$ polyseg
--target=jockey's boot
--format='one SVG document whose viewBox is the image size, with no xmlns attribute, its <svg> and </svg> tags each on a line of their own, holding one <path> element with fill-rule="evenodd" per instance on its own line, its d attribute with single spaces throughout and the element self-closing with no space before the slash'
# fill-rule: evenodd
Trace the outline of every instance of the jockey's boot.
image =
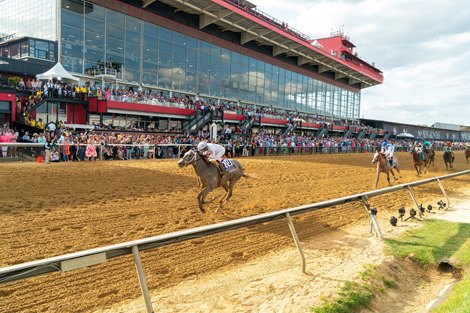
<svg viewBox="0 0 470 313">
<path fill-rule="evenodd" d="M 391 165 L 393 168 L 394 163 L 393 165 L 394 161 L 393 163 L 393 157 L 390 157 L 389 160 L 390 167 Z"/>
</svg>

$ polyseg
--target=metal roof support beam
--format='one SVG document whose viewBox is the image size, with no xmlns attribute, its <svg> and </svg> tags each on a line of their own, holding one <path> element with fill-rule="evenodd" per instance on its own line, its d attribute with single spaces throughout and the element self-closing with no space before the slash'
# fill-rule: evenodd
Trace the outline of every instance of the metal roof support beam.
<svg viewBox="0 0 470 313">
<path fill-rule="evenodd" d="M 352 78 L 349 78 L 349 85 L 354 85 L 352 84 L 360 83 L 360 81 L 356 79 Z"/>
<path fill-rule="evenodd" d="M 322 73 L 330 70 L 330 68 L 326 66 L 322 65 L 319 65 L 318 68 L 318 73 Z"/>
<path fill-rule="evenodd" d="M 335 80 L 338 80 L 342 78 L 347 77 L 344 73 L 336 72 L 335 73 Z"/>
<path fill-rule="evenodd" d="M 259 37 L 259 36 L 254 35 L 250 33 L 245 32 L 241 32 L 241 39 L 240 41 L 242 45 Z"/>
<path fill-rule="evenodd" d="M 300 66 L 307 63 L 311 62 L 311 60 L 305 57 L 301 56 L 299 56 L 297 60 L 297 65 Z"/>
<path fill-rule="evenodd" d="M 288 49 L 280 47 L 281 46 L 273 46 L 273 56 L 275 56 L 279 55 L 283 53 L 285 53 L 289 50 Z"/>
<path fill-rule="evenodd" d="M 201 29 L 217 21 L 217 18 L 209 16 L 210 15 L 205 14 L 201 14 L 199 18 L 199 28 Z"/>
<path fill-rule="evenodd" d="M 143 3 L 142 7 L 144 8 L 156 1 L 157 0 L 144 0 L 142 1 Z"/>
<path fill-rule="evenodd" d="M 222 10 L 215 12 L 211 12 L 216 16 L 212 16 L 204 13 L 200 15 L 199 22 L 199 28 L 201 29 L 223 18 L 224 18 L 233 13 L 233 12 L 226 10 Z"/>
</svg>

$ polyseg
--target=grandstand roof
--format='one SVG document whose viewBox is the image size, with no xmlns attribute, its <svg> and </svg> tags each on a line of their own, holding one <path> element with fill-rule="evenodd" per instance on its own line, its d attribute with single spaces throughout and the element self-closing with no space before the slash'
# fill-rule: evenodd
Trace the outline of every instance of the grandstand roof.
<svg viewBox="0 0 470 313">
<path fill-rule="evenodd" d="M 224 30 L 240 33 L 242 45 L 254 40 L 258 45 L 272 46 L 272 56 L 284 54 L 290 57 L 297 57 L 297 66 L 310 65 L 318 67 L 318 73 L 333 72 L 336 80 L 347 79 L 350 85 L 355 85 L 359 84 L 361 89 L 383 83 L 382 72 L 366 62 L 356 63 L 336 56 L 316 45 L 312 45 L 313 39 L 290 27 L 285 23 L 280 21 L 257 9 L 255 5 L 243 0 L 158 0 L 163 3 L 178 10 L 199 16 L 199 28 L 201 29 L 211 24 L 215 24 Z M 144 8 L 151 5 L 157 0 L 142 0 Z"/>
</svg>

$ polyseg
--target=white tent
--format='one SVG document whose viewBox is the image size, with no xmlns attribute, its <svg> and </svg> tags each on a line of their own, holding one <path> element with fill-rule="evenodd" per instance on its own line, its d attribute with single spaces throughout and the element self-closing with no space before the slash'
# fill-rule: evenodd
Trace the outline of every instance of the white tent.
<svg viewBox="0 0 470 313">
<path fill-rule="evenodd" d="M 47 71 L 41 74 L 36 75 L 36 78 L 41 79 L 51 79 L 55 78 L 59 80 L 63 80 L 63 79 L 75 81 L 79 81 L 79 79 L 70 74 L 61 64 L 62 63 L 57 63 L 57 64 Z"/>
<path fill-rule="evenodd" d="M 398 133 L 397 138 L 414 138 L 414 135 L 410 133 L 404 132 L 399 134 Z"/>
</svg>

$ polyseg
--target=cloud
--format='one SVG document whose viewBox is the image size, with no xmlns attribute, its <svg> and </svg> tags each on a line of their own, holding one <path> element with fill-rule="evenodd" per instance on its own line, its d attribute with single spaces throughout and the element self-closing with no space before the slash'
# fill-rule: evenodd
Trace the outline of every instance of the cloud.
<svg viewBox="0 0 470 313">
<path fill-rule="evenodd" d="M 470 43 L 470 29 L 467 24 L 470 19 L 470 6 L 463 0 L 446 1 L 368 0 L 347 1 L 341 0 L 326 1 L 292 0 L 287 3 L 283 1 L 253 0 L 257 7 L 280 20 L 285 20 L 289 25 L 314 38 L 329 37 L 332 31 L 342 30 L 356 46 L 355 50 L 361 58 L 368 62 L 373 62 L 384 72 L 384 84 L 364 89 L 361 98 L 361 117 L 415 124 L 432 124 L 438 121 L 470 125 L 470 110 L 464 108 L 470 103 L 470 88 L 466 85 L 470 77 L 470 51 L 468 47 Z"/>
</svg>

